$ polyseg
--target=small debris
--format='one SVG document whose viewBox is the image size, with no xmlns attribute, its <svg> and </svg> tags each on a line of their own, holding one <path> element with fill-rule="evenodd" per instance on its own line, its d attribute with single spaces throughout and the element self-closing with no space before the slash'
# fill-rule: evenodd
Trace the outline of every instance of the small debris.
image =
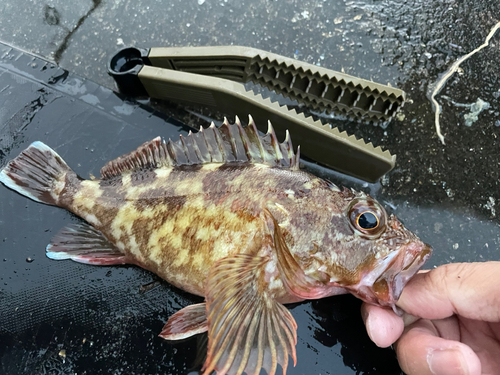
<svg viewBox="0 0 500 375">
<path fill-rule="evenodd" d="M 155 280 L 151 282 L 140 287 L 139 292 L 141 294 L 145 293 L 161 285 L 161 283 L 159 280 Z"/>
<path fill-rule="evenodd" d="M 476 102 L 471 105 L 470 110 L 471 111 L 469 114 L 465 114 L 464 117 L 465 121 L 465 125 L 470 127 L 472 124 L 478 120 L 478 115 L 484 110 L 490 108 L 490 104 L 478 98 Z"/>
<path fill-rule="evenodd" d="M 495 218 L 496 216 L 495 203 L 495 198 L 490 196 L 488 199 L 488 202 L 483 206 L 487 209 L 490 210 L 491 214 L 491 218 Z"/>
<path fill-rule="evenodd" d="M 63 362 L 64 363 L 65 363 L 66 355 L 66 351 L 67 350 L 63 349 L 59 351 L 58 355 L 62 358 Z"/>
<path fill-rule="evenodd" d="M 117 46 L 124 46 L 124 42 L 122 38 L 117 38 Z"/>
<path fill-rule="evenodd" d="M 470 127 L 473 123 L 477 121 L 480 113 L 484 110 L 490 108 L 490 103 L 484 101 L 479 97 L 476 102 L 471 104 L 467 103 L 459 103 L 455 102 L 447 96 L 443 95 L 441 96 L 452 104 L 457 107 L 468 108 L 470 109 L 470 113 L 464 115 L 465 123 L 466 126 Z"/>
<path fill-rule="evenodd" d="M 441 234 L 441 229 L 443 228 L 443 224 L 440 222 L 436 222 L 434 225 L 434 232 L 439 234 L 440 232 Z"/>
<path fill-rule="evenodd" d="M 381 182 L 382 186 L 389 186 L 389 175 L 387 174 L 383 176 L 380 182 Z"/>
<path fill-rule="evenodd" d="M 306 20 L 310 19 L 311 15 L 311 14 L 308 10 L 304 10 L 303 12 L 297 13 L 292 17 L 291 22 L 294 23 L 301 20 Z"/>
<path fill-rule="evenodd" d="M 459 248 L 459 244 L 458 243 L 454 243 L 456 244 L 453 244 L 453 249 L 455 249 L 455 250 Z"/>
<path fill-rule="evenodd" d="M 26 262 L 31 263 L 35 260 L 30 257 L 28 257 L 27 259 L 26 257 Z"/>
<path fill-rule="evenodd" d="M 203 5 L 205 2 L 205 0 L 198 0 L 198 5 Z"/>
<path fill-rule="evenodd" d="M 448 187 L 445 191 L 447 195 L 449 198 L 453 198 L 455 194 L 453 190 L 449 188 Z"/>
</svg>

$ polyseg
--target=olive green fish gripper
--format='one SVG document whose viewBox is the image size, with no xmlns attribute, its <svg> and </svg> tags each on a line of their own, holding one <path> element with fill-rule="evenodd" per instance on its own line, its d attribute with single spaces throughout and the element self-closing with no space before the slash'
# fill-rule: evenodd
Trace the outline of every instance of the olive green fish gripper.
<svg viewBox="0 0 500 375">
<path fill-rule="evenodd" d="M 375 181 L 394 167 L 396 157 L 389 152 L 323 123 L 253 92 L 245 89 L 244 83 L 251 82 L 258 84 L 319 112 L 333 113 L 362 122 L 384 123 L 391 120 L 404 103 L 405 95 L 402 90 L 361 79 L 310 64 L 257 49 L 238 46 L 217 47 L 184 47 L 143 49 L 131 47 L 122 49 L 111 58 L 107 70 L 123 93 L 134 96 L 143 96 L 189 104 L 195 104 L 213 107 L 221 112 L 236 115 L 245 118 L 250 114 L 262 131 L 266 131 L 268 120 L 272 123 L 278 137 L 284 137 L 285 131 L 289 129 L 295 144 L 300 144 L 302 153 L 312 159 L 339 171 L 371 182 Z"/>
</svg>

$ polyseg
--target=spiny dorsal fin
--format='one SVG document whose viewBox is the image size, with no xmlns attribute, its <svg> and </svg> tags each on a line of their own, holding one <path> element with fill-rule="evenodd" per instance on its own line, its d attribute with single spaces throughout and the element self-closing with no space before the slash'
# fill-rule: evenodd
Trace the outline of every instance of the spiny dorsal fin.
<svg viewBox="0 0 500 375">
<path fill-rule="evenodd" d="M 180 136 L 179 140 L 175 142 L 170 139 L 167 143 L 158 137 L 140 146 L 134 151 L 119 157 L 107 163 L 101 170 L 101 174 L 104 179 L 120 175 L 124 172 L 145 169 L 153 169 L 163 167 L 172 167 L 184 165 L 192 165 L 210 163 L 230 163 L 247 162 L 262 163 L 271 166 L 295 169 L 299 169 L 300 150 L 294 153 L 290 135 L 287 130 L 284 142 L 279 143 L 271 123 L 269 121 L 267 134 L 260 136 L 253 119 L 250 115 L 248 126 L 244 127 L 236 116 L 235 123 L 231 124 L 225 119 L 221 127 L 217 128 L 213 122 L 208 128 L 201 127 L 198 133 L 189 132 L 188 136 Z"/>
</svg>

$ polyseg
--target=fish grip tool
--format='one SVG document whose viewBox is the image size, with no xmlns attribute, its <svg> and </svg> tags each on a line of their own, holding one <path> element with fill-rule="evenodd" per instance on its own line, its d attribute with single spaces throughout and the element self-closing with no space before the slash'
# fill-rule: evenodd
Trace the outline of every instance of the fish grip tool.
<svg viewBox="0 0 500 375">
<path fill-rule="evenodd" d="M 251 82 L 258 84 L 320 112 L 335 113 L 351 119 L 363 122 L 386 122 L 391 120 L 404 103 L 405 95 L 402 90 L 368 81 L 257 49 L 238 46 L 221 47 L 184 47 L 143 49 L 130 47 L 118 51 L 109 61 L 108 72 L 115 80 L 121 92 L 133 96 L 148 96 L 153 98 L 213 107 L 222 112 L 237 115 L 244 118 L 251 113 L 258 127 L 265 126 L 270 120 L 278 136 L 283 137 L 287 128 L 295 140 L 300 144 L 303 154 L 316 161 L 342 172 L 373 183 L 394 167 L 396 156 L 382 149 L 312 118 L 246 89 L 244 83 Z"/>
</svg>

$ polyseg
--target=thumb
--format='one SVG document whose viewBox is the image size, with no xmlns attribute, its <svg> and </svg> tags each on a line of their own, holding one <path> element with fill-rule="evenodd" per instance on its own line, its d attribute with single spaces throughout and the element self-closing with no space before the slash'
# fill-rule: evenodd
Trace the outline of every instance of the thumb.
<svg viewBox="0 0 500 375">
<path fill-rule="evenodd" d="M 429 319 L 442 319 L 455 314 L 471 319 L 492 322 L 500 322 L 500 290 L 498 286 L 500 282 L 500 262 L 486 262 L 484 263 L 460 263 L 443 265 L 426 273 L 419 273 L 410 280 L 404 289 L 397 305 L 410 314 Z"/>
<path fill-rule="evenodd" d="M 443 339 L 438 334 L 436 327 L 429 320 L 421 319 L 406 328 L 404 333 L 398 341 L 396 347 L 396 352 L 401 369 L 408 375 L 481 375 L 481 364 L 479 358 L 469 346 L 456 341 Z"/>
</svg>

